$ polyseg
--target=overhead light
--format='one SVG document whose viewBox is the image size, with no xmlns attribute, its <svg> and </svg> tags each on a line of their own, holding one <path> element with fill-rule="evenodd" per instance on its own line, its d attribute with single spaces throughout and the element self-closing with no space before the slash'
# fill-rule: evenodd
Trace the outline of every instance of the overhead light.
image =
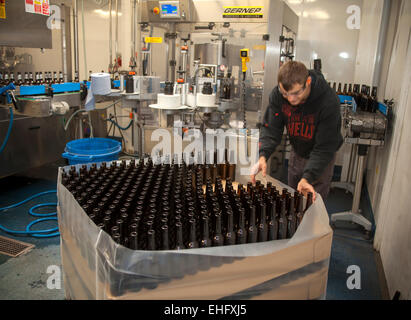
<svg viewBox="0 0 411 320">
<path fill-rule="evenodd" d="M 313 11 L 307 10 L 309 11 L 304 11 L 303 14 L 302 14 L 304 18 L 308 18 L 322 20 L 326 20 L 330 19 L 330 15 L 325 11 L 321 10 L 317 10 Z"/>
<path fill-rule="evenodd" d="M 312 55 L 312 57 L 314 60 L 318 59 L 318 54 L 314 52 Z"/>
<path fill-rule="evenodd" d="M 306 1 L 300 0 L 288 0 L 287 2 L 290 4 L 302 4 L 303 2 L 307 3 L 311 3 L 317 1 L 315 0 L 304 0 Z"/>
<path fill-rule="evenodd" d="M 344 59 L 348 59 L 349 58 L 349 54 L 346 52 L 341 52 L 339 55 L 340 57 Z"/>
<path fill-rule="evenodd" d="M 108 10 L 96 9 L 95 8 L 94 12 L 102 16 L 103 17 L 109 17 L 110 12 Z M 116 15 L 116 11 L 112 10 L 112 16 L 115 16 Z M 123 14 L 120 12 L 119 11 L 118 16 L 120 16 Z"/>
<path fill-rule="evenodd" d="M 330 19 L 330 18 L 329 14 L 325 11 L 321 10 L 316 10 L 318 11 L 313 11 L 311 15 L 312 17 L 316 19 L 325 20 Z"/>
</svg>

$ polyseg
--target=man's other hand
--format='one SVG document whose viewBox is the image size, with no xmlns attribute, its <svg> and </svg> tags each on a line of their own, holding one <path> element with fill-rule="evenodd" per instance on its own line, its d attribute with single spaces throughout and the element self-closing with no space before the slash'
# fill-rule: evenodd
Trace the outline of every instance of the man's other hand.
<svg viewBox="0 0 411 320">
<path fill-rule="evenodd" d="M 313 201 L 315 201 L 316 197 L 316 193 L 313 186 L 304 178 L 302 178 L 298 184 L 297 189 L 300 193 L 301 192 L 306 198 L 309 191 L 310 192 L 313 194 Z"/>
<path fill-rule="evenodd" d="M 261 170 L 262 172 L 263 177 L 266 177 L 266 173 L 267 165 L 266 160 L 264 156 L 262 156 L 258 159 L 260 160 L 255 164 L 251 170 L 251 175 L 250 175 L 252 183 L 255 184 L 256 182 L 255 177 Z"/>
</svg>

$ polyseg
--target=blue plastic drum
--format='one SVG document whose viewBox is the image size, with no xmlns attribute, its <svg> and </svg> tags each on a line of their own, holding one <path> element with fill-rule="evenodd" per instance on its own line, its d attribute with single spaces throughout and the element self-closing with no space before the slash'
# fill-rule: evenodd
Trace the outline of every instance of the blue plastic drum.
<svg viewBox="0 0 411 320">
<path fill-rule="evenodd" d="M 104 138 L 86 138 L 71 141 L 66 144 L 65 153 L 62 154 L 63 158 L 69 159 L 69 165 L 81 164 L 95 162 L 106 162 L 116 160 L 118 160 L 118 155 L 122 148 L 121 142 L 112 139 Z"/>
</svg>

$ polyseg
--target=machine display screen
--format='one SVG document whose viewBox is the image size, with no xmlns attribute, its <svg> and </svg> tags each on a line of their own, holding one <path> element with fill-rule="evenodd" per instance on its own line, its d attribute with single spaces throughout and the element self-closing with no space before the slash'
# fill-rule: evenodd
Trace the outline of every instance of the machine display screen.
<svg viewBox="0 0 411 320">
<path fill-rule="evenodd" d="M 160 4 L 161 12 L 161 17 L 179 17 L 179 8 L 177 4 L 165 3 L 164 4 Z"/>
</svg>

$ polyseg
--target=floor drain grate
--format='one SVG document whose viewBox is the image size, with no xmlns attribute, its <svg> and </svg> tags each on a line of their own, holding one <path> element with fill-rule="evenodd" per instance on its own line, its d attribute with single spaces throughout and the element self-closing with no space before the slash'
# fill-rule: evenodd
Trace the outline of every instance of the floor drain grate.
<svg viewBox="0 0 411 320">
<path fill-rule="evenodd" d="M 0 253 L 8 255 L 14 257 L 16 257 L 29 251 L 33 248 L 34 248 L 34 245 L 9 238 L 1 236 L 0 237 Z"/>
</svg>

